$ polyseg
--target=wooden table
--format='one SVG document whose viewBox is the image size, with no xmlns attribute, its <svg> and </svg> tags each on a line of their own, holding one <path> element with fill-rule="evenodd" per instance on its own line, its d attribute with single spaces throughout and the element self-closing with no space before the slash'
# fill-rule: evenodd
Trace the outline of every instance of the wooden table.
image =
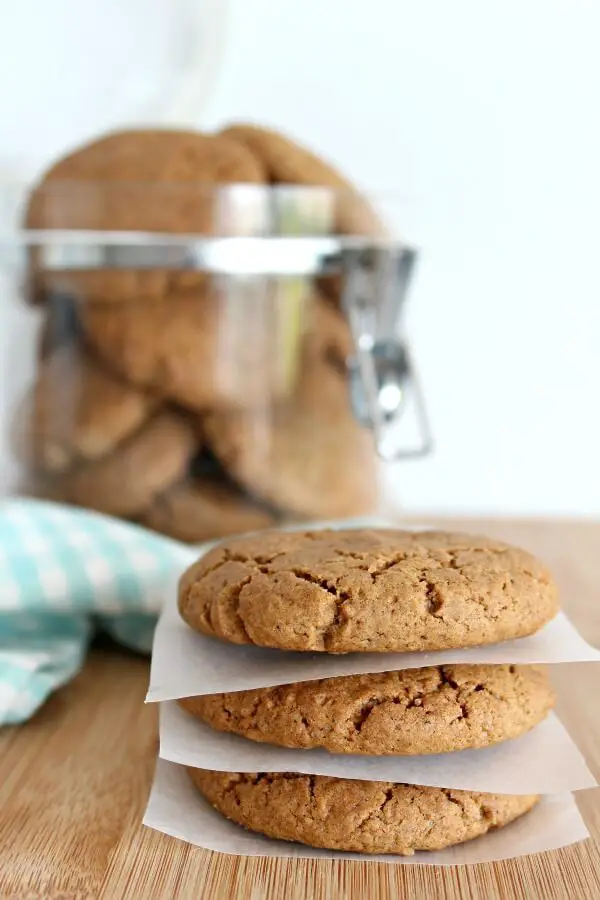
<svg viewBox="0 0 600 900">
<path fill-rule="evenodd" d="M 142 704 L 148 677 L 147 661 L 112 650 L 94 650 L 81 676 L 51 699 L 29 724 L 0 732 L 0 898 L 66 900 L 73 898 L 135 898 L 141 900 L 173 900 L 177 898 L 311 900 L 406 898 L 424 900 L 443 898 L 581 900 L 600 898 L 600 789 L 579 794 L 581 808 L 594 839 L 557 852 L 495 864 L 450 868 L 327 861 L 229 857 L 201 850 L 140 826 L 157 750 L 156 707 Z M 589 641 L 600 646 L 600 524 L 460 521 L 449 525 L 505 537 L 538 553 L 551 564 L 563 590 L 565 607 Z M 600 777 L 600 665 L 561 666 L 557 678 L 562 715 L 577 738 L 595 775 Z"/>
</svg>

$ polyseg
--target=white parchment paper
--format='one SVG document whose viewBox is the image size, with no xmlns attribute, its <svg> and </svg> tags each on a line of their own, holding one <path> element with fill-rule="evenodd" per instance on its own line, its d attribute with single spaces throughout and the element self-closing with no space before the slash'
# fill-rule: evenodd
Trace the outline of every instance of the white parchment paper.
<svg viewBox="0 0 600 900">
<path fill-rule="evenodd" d="M 189 696 L 241 690 L 353 674 L 381 672 L 452 663 L 536 663 L 600 662 L 600 653 L 582 638 L 564 613 L 560 613 L 534 636 L 481 647 L 422 653 L 356 653 L 339 655 L 282 651 L 248 645 L 233 645 L 195 633 L 178 616 L 176 590 L 172 590 L 156 628 L 147 701 L 154 702 Z"/>
<path fill-rule="evenodd" d="M 497 793 L 555 793 L 592 787 L 597 784 L 578 749 L 554 713 L 526 735 L 489 748 L 423 756 L 366 756 L 331 754 L 324 750 L 298 750 L 258 743 L 235 735 L 218 732 L 190 716 L 174 702 L 165 702 L 160 706 L 160 755 L 163 759 L 200 768 L 234 772 L 295 772 L 365 780 L 378 780 Z"/>
<path fill-rule="evenodd" d="M 193 786 L 184 768 L 168 761 L 159 759 L 143 824 L 154 829 L 210 850 L 237 855 L 279 857 L 345 859 L 368 860 L 406 865 L 417 864 L 457 865 L 490 862 L 560 848 L 584 839 L 590 836 L 571 795 L 563 793 L 544 796 L 534 810 L 508 826 L 477 839 L 442 851 L 418 853 L 411 857 L 360 855 L 321 850 L 298 844 L 273 840 L 251 832 L 229 821 L 213 809 Z"/>
</svg>

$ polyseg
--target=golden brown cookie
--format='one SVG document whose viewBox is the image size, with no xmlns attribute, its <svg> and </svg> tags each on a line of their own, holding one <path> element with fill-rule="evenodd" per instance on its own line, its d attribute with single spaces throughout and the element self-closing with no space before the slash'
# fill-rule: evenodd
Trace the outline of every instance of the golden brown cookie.
<svg viewBox="0 0 600 900">
<path fill-rule="evenodd" d="M 261 416 L 254 410 L 216 412 L 206 417 L 203 424 L 207 442 L 225 470 L 251 493 L 269 504 L 294 516 L 323 518 L 364 514 L 373 511 L 377 502 L 376 456 L 372 435 L 358 424 L 351 408 L 345 363 L 345 358 L 352 352 L 352 341 L 348 327 L 341 314 L 321 300 L 315 307 L 311 328 L 306 333 L 298 380 L 294 391 L 287 399 L 264 409 Z"/>
<path fill-rule="evenodd" d="M 263 321 L 258 317 L 252 328 L 252 297 L 230 298 L 231 303 L 212 290 L 194 298 L 175 298 L 114 305 L 97 303 L 84 305 L 80 313 L 88 342 L 111 369 L 133 383 L 156 391 L 190 409 L 200 411 L 220 406 L 253 405 L 268 400 L 277 387 L 276 356 L 274 349 L 275 323 L 268 313 Z"/>
<path fill-rule="evenodd" d="M 413 855 L 416 851 L 441 849 L 465 842 L 507 825 L 533 808 L 539 799 L 537 795 L 502 795 L 387 782 L 367 781 L 289 773 L 228 773 L 187 767 L 189 775 L 197 788 L 213 807 L 233 822 L 272 838 L 295 841 L 315 847 L 359 853 Z"/>
<path fill-rule="evenodd" d="M 308 296 L 292 331 L 287 330 L 278 292 L 265 290 L 260 283 L 220 289 L 216 287 L 195 298 L 173 298 L 168 302 L 162 299 L 118 305 L 97 303 L 81 305 L 80 316 L 86 337 L 93 350 L 111 370 L 136 385 L 153 390 L 192 410 L 219 409 L 225 407 L 252 408 L 251 419 L 259 422 L 255 408 L 269 407 L 293 388 L 296 367 L 290 368 L 291 356 L 300 354 L 305 332 L 319 336 L 319 345 L 341 358 L 351 347 L 348 329 L 340 315 L 328 307 L 327 302 L 317 297 Z"/>
<path fill-rule="evenodd" d="M 157 497 L 143 519 L 145 526 L 187 543 L 198 543 L 229 535 L 257 531 L 272 526 L 276 520 L 275 515 L 266 508 L 256 503 L 232 484 L 207 478 L 200 478 L 175 485 Z"/>
<path fill-rule="evenodd" d="M 548 674 L 543 666 L 487 665 L 456 664 L 382 673 L 346 676 L 228 693 L 183 698 L 177 702 L 188 712 L 219 731 L 230 732 L 252 740 L 286 747 L 306 749 L 323 748 L 332 753 L 386 755 L 390 754 L 407 755 L 433 754 L 485 747 L 522 735 L 543 720 L 553 706 L 554 696 Z"/>
<path fill-rule="evenodd" d="M 489 538 L 434 531 L 415 532 L 391 529 L 296 532 L 268 532 L 256 537 L 231 539 L 212 549 L 181 576 L 179 592 L 179 612 L 192 629 L 232 642 L 291 650 L 341 653 L 360 651 L 424 651 L 466 647 L 494 643 L 533 634 L 558 612 L 558 590 L 546 568 L 529 553 Z"/>
<path fill-rule="evenodd" d="M 143 231 L 180 234 L 214 234 L 222 228 L 223 205 L 212 189 L 216 183 L 262 183 L 265 179 L 264 165 L 239 141 L 192 131 L 148 129 L 114 132 L 87 144 L 60 160 L 47 171 L 31 195 L 26 215 L 26 226 L 35 229 L 89 229 L 99 231 Z M 87 300 L 100 299 L 105 302 L 163 298 L 190 294 L 195 297 L 206 284 L 206 276 L 198 272 L 166 269 L 74 272 L 42 272 L 35 258 L 32 262 L 33 274 L 30 292 L 32 299 L 41 299 L 50 288 Z"/>
<path fill-rule="evenodd" d="M 380 236 L 384 235 L 384 227 L 369 204 L 356 190 L 350 181 L 331 165 L 306 148 L 278 132 L 251 124 L 240 123 L 228 127 L 220 132 L 221 136 L 240 142 L 265 164 L 269 181 L 277 183 L 323 186 L 335 191 L 335 217 L 337 228 L 344 233 Z"/>
<path fill-rule="evenodd" d="M 112 375 L 74 343 L 66 343 L 54 350 L 40 365 L 37 380 L 18 415 L 14 428 L 21 456 L 37 468 L 49 472 L 62 472 L 81 462 L 98 460 L 139 428 L 157 408 L 159 401 L 155 396 L 137 389 Z"/>
<path fill-rule="evenodd" d="M 263 420 L 252 411 L 233 413 L 214 413 L 206 418 L 204 425 L 207 442 L 228 473 L 257 497 L 279 509 L 296 516 L 327 518 L 365 514 L 373 511 L 377 503 L 376 461 L 372 436 L 357 423 L 350 409 L 346 377 L 331 366 L 317 362 L 304 372 L 296 392 L 289 402 L 267 410 Z"/>
<path fill-rule="evenodd" d="M 161 411 L 107 455 L 96 461 L 81 465 L 59 477 L 49 484 L 46 496 L 115 516 L 136 517 L 146 512 L 159 494 L 183 478 L 196 447 L 197 438 L 194 427 L 181 415 L 168 411 Z"/>
<path fill-rule="evenodd" d="M 153 390 L 192 409 L 202 409 L 225 394 L 230 380 L 218 367 L 219 357 L 218 337 L 220 332 L 221 308 L 217 297 L 210 293 L 189 297 L 173 297 L 167 302 L 164 298 L 124 303 L 119 305 L 99 303 L 82 305 L 80 315 L 86 338 L 92 348 L 112 371 L 136 385 Z M 222 366 L 229 366 L 229 361 L 225 358 Z"/>
</svg>

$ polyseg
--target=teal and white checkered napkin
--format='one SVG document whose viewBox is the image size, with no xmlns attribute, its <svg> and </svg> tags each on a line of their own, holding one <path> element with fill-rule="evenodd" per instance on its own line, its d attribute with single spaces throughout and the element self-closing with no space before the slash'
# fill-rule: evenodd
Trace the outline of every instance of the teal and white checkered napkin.
<svg viewBox="0 0 600 900">
<path fill-rule="evenodd" d="M 196 550 L 127 523 L 79 509 L 39 501 L 18 499 L 0 503 L 0 725 L 27 720 L 53 691 L 71 679 L 81 667 L 93 630 L 101 626 L 119 641 L 139 651 L 150 652 L 155 621 L 170 583 L 198 554 Z"/>
</svg>

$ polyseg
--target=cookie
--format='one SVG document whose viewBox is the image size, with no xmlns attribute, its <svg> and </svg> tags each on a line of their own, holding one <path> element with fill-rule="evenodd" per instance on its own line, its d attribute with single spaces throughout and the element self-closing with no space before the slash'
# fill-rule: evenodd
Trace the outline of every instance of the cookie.
<svg viewBox="0 0 600 900">
<path fill-rule="evenodd" d="M 317 364 L 303 373 L 297 392 L 289 403 L 270 410 L 263 420 L 252 412 L 212 414 L 204 422 L 206 438 L 213 451 L 231 477 L 260 499 L 278 509 L 299 517 L 328 518 L 366 514 L 373 511 L 377 502 L 376 462 L 372 436 L 355 421 L 349 405 L 346 377 L 331 367 Z"/>
<path fill-rule="evenodd" d="M 391 529 L 292 532 L 270 532 L 254 537 L 231 539 L 212 549 L 181 576 L 179 591 L 179 612 L 192 629 L 232 642 L 291 650 L 341 653 L 361 651 L 429 651 L 489 644 L 533 634 L 558 612 L 557 588 L 545 567 L 527 552 L 487 538 L 436 531 L 415 532 Z"/>
<path fill-rule="evenodd" d="M 441 849 L 465 842 L 507 825 L 533 808 L 540 797 L 533 795 L 503 795 L 375 781 L 362 781 L 324 776 L 287 773 L 229 773 L 186 767 L 195 786 L 212 806 L 231 821 L 272 838 L 298 842 L 315 847 L 359 853 L 413 855 L 416 851 Z"/>
<path fill-rule="evenodd" d="M 212 289 L 195 298 L 172 298 L 168 303 L 161 299 L 119 305 L 95 303 L 82 305 L 79 312 L 86 339 L 92 349 L 112 371 L 136 385 L 157 392 L 191 410 L 202 411 L 214 409 L 267 407 L 291 391 L 297 367 L 288 366 L 292 354 L 300 354 L 305 330 L 316 336 L 310 341 L 325 349 L 339 359 L 351 349 L 349 330 L 340 314 L 328 307 L 327 301 L 307 296 L 301 320 L 290 323 L 291 333 L 282 314 L 279 293 L 267 290 L 261 282 Z M 250 415 L 254 422 L 258 420 L 254 410 Z"/>
<path fill-rule="evenodd" d="M 252 410 L 215 412 L 204 419 L 204 432 L 208 444 L 228 474 L 251 493 L 270 505 L 299 517 L 326 518 L 359 515 L 373 511 L 377 501 L 376 455 L 372 435 L 357 422 L 351 408 L 345 360 L 352 348 L 349 330 L 341 314 L 323 302 L 316 306 L 313 327 L 306 335 L 299 377 L 294 391 L 288 399 L 258 415 Z"/>
<path fill-rule="evenodd" d="M 253 406 L 267 402 L 285 387 L 278 379 L 278 355 L 276 298 L 262 292 L 259 285 L 248 285 L 237 292 L 232 285 L 230 293 L 213 289 L 194 298 L 181 297 L 115 305 L 95 303 L 83 305 L 80 312 L 83 328 L 90 345 L 111 369 L 134 384 L 154 390 L 190 409 L 199 411 L 224 406 Z"/>
<path fill-rule="evenodd" d="M 336 191 L 334 198 L 336 227 L 339 231 L 350 234 L 384 236 L 385 229 L 366 199 L 360 196 L 351 182 L 331 165 L 309 150 L 291 139 L 275 131 L 250 124 L 241 123 L 227 127 L 219 135 L 240 142 L 266 165 L 268 180 L 277 183 L 322 186 Z"/>
<path fill-rule="evenodd" d="M 555 702 L 548 674 L 542 666 L 488 665 L 457 664 L 383 673 L 346 676 L 229 693 L 189 697 L 177 701 L 186 711 L 219 731 L 234 733 L 248 739 L 286 747 L 305 749 L 323 748 L 336 754 L 407 755 L 433 754 L 486 747 L 524 734 L 545 718 Z"/>
<path fill-rule="evenodd" d="M 195 298 L 183 297 L 172 298 L 167 302 L 162 298 L 120 304 L 89 303 L 81 306 L 80 315 L 86 339 L 92 349 L 110 370 L 135 385 L 152 390 L 191 409 L 202 410 L 205 406 L 222 401 L 231 381 L 238 387 L 234 377 L 218 368 L 219 356 L 220 306 L 217 298 L 211 294 L 199 294 Z M 223 367 L 230 363 L 225 358 Z"/>
<path fill-rule="evenodd" d="M 176 485 L 157 497 L 143 519 L 145 527 L 158 531 L 183 542 L 197 543 L 229 535 L 257 531 L 273 525 L 276 517 L 268 509 L 257 504 L 231 484 L 206 478 L 186 481 Z"/>
<path fill-rule="evenodd" d="M 193 426 L 181 415 L 168 411 L 161 411 L 147 422 L 135 433 L 116 447 L 113 452 L 94 462 L 83 464 L 59 477 L 48 485 L 47 496 L 114 516 L 137 517 L 149 509 L 157 496 L 183 477 L 196 446 L 197 437 Z"/>
<path fill-rule="evenodd" d="M 158 407 L 159 399 L 148 393 L 142 392 L 112 375 L 75 344 L 67 343 L 54 350 L 41 364 L 36 382 L 26 399 L 15 424 L 20 455 L 37 469 L 49 472 L 62 472 L 81 462 L 88 462 L 101 458 L 138 429 Z"/>
<path fill-rule="evenodd" d="M 262 183 L 265 179 L 264 165 L 240 141 L 188 131 L 150 129 L 114 132 L 87 144 L 60 160 L 47 171 L 31 195 L 26 213 L 26 226 L 33 229 L 89 229 L 97 231 L 143 231 L 177 234 L 214 234 L 223 226 L 222 202 L 212 189 L 216 183 Z M 31 265 L 32 274 L 29 294 L 33 300 L 41 300 L 50 289 L 88 300 L 99 299 L 114 302 L 197 294 L 206 285 L 207 277 L 203 273 L 172 269 L 51 272 L 40 270 L 39 260 L 34 253 Z"/>
</svg>

